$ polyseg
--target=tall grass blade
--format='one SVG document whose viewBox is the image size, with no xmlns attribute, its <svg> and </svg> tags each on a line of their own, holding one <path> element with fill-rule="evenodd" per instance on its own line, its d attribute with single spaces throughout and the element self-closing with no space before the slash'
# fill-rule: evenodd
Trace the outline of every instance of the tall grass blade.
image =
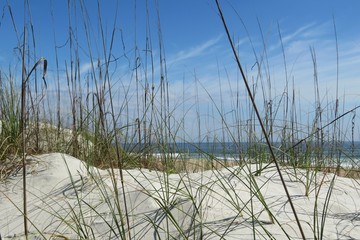
<svg viewBox="0 0 360 240">
<path fill-rule="evenodd" d="M 264 126 L 262 122 L 261 117 L 254 99 L 245 74 L 244 72 L 234 45 L 224 17 L 218 0 L 215 0 L 221 20 L 225 29 L 228 39 L 228 40 L 230 44 L 239 69 L 240 71 L 249 96 L 253 107 L 260 125 L 270 152 L 273 162 L 274 162 L 281 180 L 283 186 L 291 207 L 302 237 L 305 240 L 306 238 L 302 228 L 293 203 L 291 197 L 284 180 L 281 171 L 279 164 L 272 149 L 272 148 L 268 135 Z"/>
</svg>

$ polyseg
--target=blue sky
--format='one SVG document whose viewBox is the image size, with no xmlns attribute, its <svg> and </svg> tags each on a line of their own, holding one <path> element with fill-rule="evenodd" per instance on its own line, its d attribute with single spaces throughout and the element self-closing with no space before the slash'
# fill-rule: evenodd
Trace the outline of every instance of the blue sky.
<svg viewBox="0 0 360 240">
<path fill-rule="evenodd" d="M 359 104 L 360 48 L 360 1 L 355 0 L 341 1 L 258 1 L 220 0 L 232 36 L 237 45 L 238 52 L 250 81 L 255 82 L 259 75 L 254 64 L 263 57 L 262 69 L 263 87 L 269 87 L 266 83 L 266 75 L 271 77 L 271 89 L 265 92 L 266 98 L 271 98 L 274 102 L 279 101 L 288 81 L 288 88 L 294 88 L 305 113 L 314 108 L 314 70 L 310 47 L 316 55 L 318 80 L 320 88 L 320 96 L 324 104 L 331 103 L 337 95 L 347 104 L 342 106 L 345 111 Z M 175 117 L 185 113 L 179 110 L 186 108 L 189 119 L 187 128 L 191 133 L 198 128 L 191 119 L 197 114 L 197 107 L 192 107 L 196 98 L 199 104 L 199 108 L 204 116 L 215 111 L 210 101 L 216 102 L 223 113 L 233 112 L 237 91 L 245 99 L 246 95 L 214 1 L 208 0 L 148 0 L 148 16 L 146 16 L 146 0 L 138 1 L 122 0 L 112 1 L 101 1 L 101 19 L 105 33 L 106 48 L 109 49 L 116 10 L 115 42 L 113 50 L 113 57 L 119 59 L 113 69 L 114 82 L 119 83 L 118 87 L 120 92 L 133 82 L 135 59 L 141 57 L 142 74 L 150 70 L 145 65 L 146 36 L 151 40 L 151 48 L 155 61 L 155 78 L 159 77 L 159 47 L 157 10 L 159 11 L 163 52 L 166 60 L 171 102 Z M 49 65 L 48 79 L 50 86 L 56 72 L 54 44 L 65 47 L 58 48 L 60 77 L 65 77 L 65 61 L 69 62 L 68 31 L 69 14 L 66 1 L 46 1 L 34 0 L 29 2 L 32 22 L 34 27 L 37 57 L 43 56 L 48 59 Z M 93 58 L 103 61 L 102 42 L 98 27 L 99 23 L 97 1 L 86 1 L 86 18 L 82 16 L 80 0 L 76 2 L 70 13 L 73 28 L 77 28 L 77 41 L 79 49 L 81 71 L 84 75 L 90 68 L 89 52 L 93 53 Z M 8 3 L 12 11 L 18 33 L 18 37 L 22 37 L 24 18 L 23 1 L 3 1 L 1 3 L 0 48 L 0 66 L 3 73 L 11 69 L 16 72 L 19 65 L 18 40 L 11 20 Z M 336 26 L 339 56 L 339 88 L 336 92 L 337 57 L 336 52 L 336 40 L 334 30 L 334 21 Z M 220 119 L 213 116 L 203 123 L 204 129 L 215 128 Z M 89 24 L 90 48 L 87 43 L 84 27 L 86 20 Z M 29 12 L 25 11 L 28 30 L 30 17 Z M 287 74 L 285 74 L 284 56 L 285 54 Z M 284 50 L 281 45 L 280 33 Z"/>
</svg>

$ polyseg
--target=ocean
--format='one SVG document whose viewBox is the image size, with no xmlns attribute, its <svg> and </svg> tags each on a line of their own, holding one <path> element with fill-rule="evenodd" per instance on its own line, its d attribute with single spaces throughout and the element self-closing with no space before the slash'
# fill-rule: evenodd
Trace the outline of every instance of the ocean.
<svg viewBox="0 0 360 240">
<path fill-rule="evenodd" d="M 239 143 L 229 142 L 195 142 L 191 143 L 187 142 L 178 142 L 174 143 L 145 145 L 143 144 L 122 144 L 127 151 L 134 152 L 139 152 L 166 156 L 179 157 L 186 159 L 202 158 L 235 161 L 243 160 L 260 161 L 269 162 L 270 158 L 269 150 L 265 142 L 243 142 Z M 305 141 L 297 145 L 286 143 L 276 142 L 271 145 L 277 160 L 285 162 L 304 161 L 309 161 L 316 163 L 336 164 L 341 163 L 341 165 L 360 167 L 360 141 L 354 142 L 329 142 L 319 143 Z"/>
</svg>

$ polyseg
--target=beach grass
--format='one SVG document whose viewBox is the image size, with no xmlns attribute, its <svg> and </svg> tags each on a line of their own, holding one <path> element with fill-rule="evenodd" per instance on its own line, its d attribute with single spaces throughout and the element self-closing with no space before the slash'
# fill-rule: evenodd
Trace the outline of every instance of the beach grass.
<svg viewBox="0 0 360 240">
<path fill-rule="evenodd" d="M 34 33 L 24 26 L 22 41 L 20 45 L 22 79 L 15 79 L 13 72 L 0 72 L 0 140 L 1 184 L 22 171 L 22 207 L 17 207 L 23 218 L 25 239 L 32 239 L 33 235 L 46 239 L 97 239 L 102 232 L 96 228 L 96 223 L 106 229 L 104 239 L 205 239 L 209 238 L 226 239 L 238 230 L 243 231 L 246 239 L 306 238 L 325 239 L 327 220 L 339 176 L 355 180 L 357 189 L 360 176 L 359 161 L 355 153 L 358 119 L 356 115 L 357 106 L 351 109 L 341 109 L 338 96 L 324 104 L 319 92 L 316 51 L 310 48 L 313 66 L 315 101 L 305 124 L 300 115 L 295 89 L 285 89 L 280 98 L 272 96 L 271 82 L 261 78 L 266 67 L 266 44 L 262 36 L 264 46 L 258 61 L 258 71 L 255 75 L 256 82 L 252 86 L 242 65 L 220 4 L 216 1 L 219 13 L 245 87 L 248 99 L 232 98 L 235 109 L 230 115 L 224 112 L 223 100 L 218 103 L 200 80 L 194 79 L 196 93 L 190 108 L 184 93 L 180 104 L 171 101 L 164 46 L 161 30 L 160 6 L 155 5 L 157 22 L 156 27 L 160 58 L 156 63 L 152 45 L 147 43 L 145 55 L 134 49 L 133 64 L 147 63 L 143 73 L 140 67 L 129 67 L 130 85 L 117 85 L 112 73 L 113 45 L 118 44 L 116 14 L 114 18 L 111 34 L 104 30 L 101 15 L 101 4 L 98 0 L 98 23 L 101 37 L 99 57 L 93 51 L 90 28 L 94 27 L 88 19 L 86 5 L 82 0 L 79 4 L 69 4 L 68 13 L 69 26 L 67 49 L 69 55 L 65 62 L 65 79 L 60 79 L 58 57 L 59 49 L 54 38 L 57 67 L 55 77 L 47 74 L 47 59 L 35 58 L 36 50 Z M 31 158 L 43 154 L 57 152 L 83 160 L 86 170 L 80 177 L 74 172 L 65 155 L 61 155 L 66 164 L 71 200 L 64 197 L 66 205 L 55 205 L 56 197 L 45 199 L 27 190 L 27 176 L 33 174 L 26 171 L 32 163 Z M 29 203 L 36 200 L 44 203 L 43 208 L 52 214 L 52 219 L 59 227 L 56 232 L 44 232 L 38 227 L 37 216 L 27 210 Z M 86 46 L 81 46 L 81 51 L 86 50 L 90 67 L 86 74 L 80 73 L 80 47 L 75 40 L 77 22 L 71 18 L 76 13 L 80 14 L 86 37 Z M 283 212 L 274 199 L 280 191 L 291 208 L 285 211 L 296 224 L 289 225 L 283 221 Z M 299 204 L 292 203 L 299 198 L 306 203 L 306 197 L 314 196 L 314 200 L 307 202 L 312 208 L 311 216 L 298 216 Z M 201 114 L 199 95 L 200 90 L 206 91 L 211 106 L 206 114 Z M 189 113 L 195 114 L 196 140 L 185 125 Z M 283 187 L 268 199 L 267 187 L 275 181 L 281 182 L 276 187 Z M 195 149 L 193 153 L 181 152 L 180 140 L 189 148 Z M 289 82 L 285 50 L 283 49 L 286 82 Z M 209 213 L 209 209 L 215 208 L 221 203 L 220 214 Z M 236 97 L 242 94 L 239 86 L 230 93 Z M 211 129 L 211 121 L 220 123 L 220 129 Z M 224 99 L 221 87 L 223 83 L 219 78 L 219 98 Z M 221 152 L 210 148 L 215 144 L 224 148 Z M 283 44 L 280 27 L 278 26 L 279 42 Z M 225 143 L 230 143 L 233 147 L 229 153 Z M 343 148 L 345 142 L 350 143 L 351 149 Z M 184 116 L 175 116 L 175 112 L 182 112 Z M 62 87 L 61 81 L 66 82 L 66 89 Z M 262 97 L 263 106 L 256 100 Z M 294 196 L 294 188 L 301 190 Z M 154 72 L 155 67 L 160 69 L 158 74 Z M 260 92 L 256 85 L 263 85 Z M 139 48 L 135 40 L 133 48 Z M 146 30 L 149 38 L 151 28 Z M 124 96 L 119 103 L 119 95 Z M 240 143 L 248 143 L 245 148 Z"/>
</svg>

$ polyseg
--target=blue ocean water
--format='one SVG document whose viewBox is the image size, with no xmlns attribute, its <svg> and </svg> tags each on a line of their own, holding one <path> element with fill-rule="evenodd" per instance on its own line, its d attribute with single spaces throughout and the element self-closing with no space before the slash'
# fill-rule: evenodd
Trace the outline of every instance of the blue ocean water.
<svg viewBox="0 0 360 240">
<path fill-rule="evenodd" d="M 153 154 L 165 154 L 175 153 L 183 158 L 195 158 L 218 159 L 233 161 L 245 160 L 262 161 L 269 161 L 270 157 L 268 146 L 263 142 L 255 142 L 251 143 L 245 142 L 238 143 L 230 142 L 204 142 L 192 143 L 179 142 L 175 143 L 163 144 L 158 145 L 154 144 L 145 146 L 140 144 L 128 144 L 123 146 L 141 152 L 145 152 Z M 272 144 L 272 148 L 278 160 L 286 162 L 293 161 L 304 161 L 310 159 L 315 162 L 322 162 L 345 165 L 360 167 L 360 142 L 331 142 L 317 143 L 305 141 L 299 144 L 293 144 L 276 142 Z"/>
</svg>

